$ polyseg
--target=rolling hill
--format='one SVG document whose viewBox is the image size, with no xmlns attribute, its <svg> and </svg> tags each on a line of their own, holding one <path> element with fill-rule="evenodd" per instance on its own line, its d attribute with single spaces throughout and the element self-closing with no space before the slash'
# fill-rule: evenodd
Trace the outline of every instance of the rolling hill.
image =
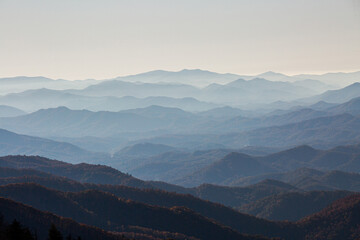
<svg viewBox="0 0 360 240">
<path fill-rule="evenodd" d="M 351 84 L 355 82 L 358 82 L 360 78 L 360 73 L 358 70 L 357 72 L 353 72 L 345 73 L 341 72 L 327 73 L 319 75 L 309 74 L 303 74 L 292 76 L 294 77 L 304 79 L 312 79 L 317 80 L 328 83 L 337 85 L 340 84 L 347 84 L 345 85 Z"/>
<path fill-rule="evenodd" d="M 151 188 L 151 185 L 145 182 L 123 173 L 117 170 L 107 166 L 101 165 L 94 165 L 85 163 L 75 164 L 75 165 L 68 163 L 36 156 L 8 156 L 4 157 L 0 157 L 0 167 L 21 168 L 29 168 L 60 176 L 67 177 L 71 179 L 76 180 L 82 182 L 87 182 L 99 184 L 120 184 L 130 186 L 143 187 Z"/>
<path fill-rule="evenodd" d="M 109 164 L 115 167 L 131 173 L 135 176 L 137 176 L 142 179 L 149 180 L 161 180 L 169 182 L 188 174 L 198 169 L 200 169 L 223 157 L 232 151 L 227 149 L 215 149 L 191 151 L 184 149 L 175 148 L 160 144 L 141 143 L 139 144 L 132 145 L 114 154 L 113 161 L 108 163 Z M 161 149 L 155 150 L 159 152 L 163 150 L 165 151 L 163 153 L 145 156 L 139 156 L 138 150 L 132 154 L 128 151 L 141 146 L 152 146 L 157 147 L 162 146 Z M 143 151 L 142 155 L 144 155 Z"/>
<path fill-rule="evenodd" d="M 359 192 L 360 190 L 360 174 L 358 173 L 340 171 L 336 170 L 330 171 L 321 171 L 313 169 L 307 168 L 300 168 L 293 171 L 279 173 L 267 174 L 249 177 L 240 178 L 236 180 L 229 185 L 234 186 L 246 186 L 250 184 L 254 184 L 260 181 L 267 179 L 272 179 L 284 182 L 289 184 L 299 189 L 307 191 L 316 190 L 343 190 Z"/>
<path fill-rule="evenodd" d="M 301 122 L 288 124 L 279 126 L 266 127 L 244 132 L 219 136 L 224 140 L 220 142 L 225 145 L 238 146 L 248 145 L 257 146 L 282 147 L 299 145 L 304 144 L 308 144 L 313 146 L 326 147 L 333 147 L 338 145 L 353 144 L 359 141 L 357 129 L 359 129 L 360 121 L 358 117 L 355 117 L 349 114 L 342 114 L 333 116 L 323 117 L 307 120 Z"/>
<path fill-rule="evenodd" d="M 37 155 L 50 158 L 58 159 L 74 163 L 77 163 L 85 161 L 91 162 L 93 161 L 97 162 L 105 161 L 110 158 L 106 154 L 89 152 L 71 144 L 63 142 L 59 142 L 47 139 L 17 134 L 0 128 L 0 156 L 13 155 Z"/>
<path fill-rule="evenodd" d="M 165 144 L 182 148 L 196 149 L 202 146 L 218 146 L 217 148 L 223 148 L 238 149 L 246 147 L 261 147 L 278 148 L 283 149 L 289 147 L 307 144 L 315 147 L 324 149 L 342 145 L 357 144 L 360 140 L 358 131 L 360 124 L 359 117 L 347 113 L 335 115 L 331 113 L 321 113 L 326 116 L 320 117 L 316 117 L 318 111 L 316 111 L 313 119 L 310 113 L 307 117 L 305 113 L 302 117 L 310 119 L 297 122 L 297 118 L 289 118 L 289 121 L 296 121 L 294 122 L 283 122 L 282 116 L 269 116 L 269 124 L 276 124 L 271 126 L 262 126 L 266 121 L 255 119 L 239 117 L 232 120 L 226 120 L 229 124 L 216 122 L 202 123 L 204 128 L 199 132 L 168 134 L 164 134 L 159 136 L 147 137 L 146 142 L 157 144 Z M 132 144 L 146 141 L 141 139 L 132 142 Z M 256 128 L 251 130 L 246 130 L 246 128 Z M 260 123 L 258 126 L 256 122 Z M 249 123 L 251 125 L 245 126 Z"/>
<path fill-rule="evenodd" d="M 19 109 L 12 107 L 4 105 L 0 105 L 0 118 L 3 117 L 14 117 L 26 114 L 27 113 Z"/>
<path fill-rule="evenodd" d="M 135 157 L 146 157 L 158 155 L 168 152 L 176 151 L 176 148 L 161 144 L 141 143 L 133 145 L 129 146 L 128 146 L 115 153 L 115 156 L 130 157 L 134 158 Z"/>
<path fill-rule="evenodd" d="M 288 220 L 289 221 L 296 221 L 302 218 L 317 212 L 323 209 L 329 205 L 333 202 L 337 200 L 345 197 L 354 193 L 343 191 L 312 191 L 308 192 L 289 192 L 272 195 L 250 203 L 242 206 L 238 208 L 241 212 L 247 213 L 261 218 L 278 221 Z"/>
<path fill-rule="evenodd" d="M 360 97 L 360 83 L 358 82 L 359 78 L 356 83 L 352 83 L 352 84 L 340 89 L 327 91 L 319 95 L 308 98 L 306 101 L 311 102 L 323 101 L 331 103 L 343 103 L 349 101 L 354 98 Z"/>
<path fill-rule="evenodd" d="M 335 113 L 340 114 L 344 113 L 348 113 L 354 115 L 359 115 L 360 113 L 360 97 L 356 97 L 358 98 L 354 98 L 347 102 L 331 107 L 326 110 Z"/>
<path fill-rule="evenodd" d="M 196 186 L 200 184 L 205 183 L 224 185 L 228 181 L 242 177 L 257 175 L 277 171 L 261 163 L 255 158 L 248 155 L 234 152 L 227 155 L 220 160 L 215 162 L 209 166 L 199 170 L 193 173 L 182 181 L 177 182 L 178 184 L 186 186 Z"/>
<path fill-rule="evenodd" d="M 310 88 L 299 86 L 289 82 L 275 82 L 260 78 L 253 78 L 255 79 L 247 80 L 239 79 L 224 85 L 216 84 L 212 84 L 203 89 L 199 98 L 201 100 L 224 104 L 232 106 L 241 106 L 244 108 L 259 104 L 266 104 L 278 101 L 290 101 L 306 97 L 310 97 L 319 93 Z"/>
<path fill-rule="evenodd" d="M 232 153 L 206 167 L 175 181 L 175 183 L 186 186 L 195 186 L 204 183 L 209 183 L 223 185 L 241 185 L 242 182 L 247 184 L 266 179 L 271 178 L 282 181 L 288 182 L 296 187 L 309 188 L 313 187 L 313 184 L 318 185 L 322 185 L 325 189 L 330 182 L 324 179 L 320 179 L 319 176 L 326 177 L 321 172 L 313 170 L 307 171 L 298 171 L 299 175 L 292 172 L 283 174 L 284 172 L 293 171 L 300 168 L 312 168 L 325 171 L 334 170 L 350 171 L 360 173 L 360 167 L 357 160 L 360 156 L 359 145 L 353 145 L 351 146 L 345 146 L 337 147 L 327 150 L 319 150 L 306 146 L 300 146 L 276 153 L 265 156 L 258 156 L 258 157 L 237 153 Z M 343 188 L 349 190 L 355 190 L 358 176 L 350 173 L 344 175 L 340 172 L 331 172 L 327 179 L 345 179 L 338 182 L 338 186 L 346 187 L 343 181 L 353 181 L 352 188 Z M 304 180 L 310 181 L 311 177 L 318 177 L 307 183 Z M 336 180 L 332 180 L 332 184 L 336 184 Z M 289 178 L 294 179 L 290 182 Z M 319 182 L 315 184 L 314 181 Z"/>
</svg>

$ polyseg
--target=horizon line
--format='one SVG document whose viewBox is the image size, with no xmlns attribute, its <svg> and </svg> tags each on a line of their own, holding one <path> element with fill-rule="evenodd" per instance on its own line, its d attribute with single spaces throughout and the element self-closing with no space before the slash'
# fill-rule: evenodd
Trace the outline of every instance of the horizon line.
<svg viewBox="0 0 360 240">
<path fill-rule="evenodd" d="M 58 78 L 48 77 L 45 75 L 26 75 L 4 76 L 0 75 L 0 79 L 9 78 L 27 77 L 32 78 L 40 77 L 49 79 L 54 80 L 77 81 L 96 80 L 94 81 L 110 80 L 123 77 L 127 77 L 159 71 L 173 73 L 178 73 L 184 71 L 199 71 L 220 74 L 224 75 L 228 74 L 237 75 L 240 77 L 242 76 L 251 77 L 256 77 L 260 75 L 268 73 L 281 74 L 288 77 L 294 77 L 304 75 L 314 75 L 319 76 L 327 74 L 348 74 L 360 72 L 360 70 L 336 71 L 319 71 L 305 72 L 293 74 L 289 74 L 287 73 L 274 71 L 270 70 L 255 74 L 227 72 L 221 72 L 213 71 L 205 69 L 197 68 L 184 68 L 180 70 L 173 70 L 157 69 L 146 71 L 141 72 L 122 75 L 117 75 L 113 77 L 107 78 L 92 78 L 74 79 Z"/>
</svg>

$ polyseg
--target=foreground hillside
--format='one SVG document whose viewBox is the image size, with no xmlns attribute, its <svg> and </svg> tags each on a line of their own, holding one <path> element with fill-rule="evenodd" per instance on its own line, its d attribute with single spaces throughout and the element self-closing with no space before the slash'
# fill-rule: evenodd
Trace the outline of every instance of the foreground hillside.
<svg viewBox="0 0 360 240">
<path fill-rule="evenodd" d="M 248 209 L 254 209 L 262 204 L 262 209 L 271 209 L 274 214 L 290 210 L 294 202 L 299 201 L 306 204 L 298 204 L 298 210 L 311 214 L 321 209 L 320 214 L 311 215 L 298 222 L 293 223 L 285 222 L 272 222 L 240 213 L 232 209 L 187 195 L 178 194 L 149 188 L 142 189 L 118 185 L 121 181 L 116 184 L 101 185 L 92 183 L 92 181 L 101 182 L 101 178 L 109 176 L 98 174 L 103 171 L 108 172 L 104 166 L 86 165 L 85 169 L 93 169 L 93 173 L 79 170 L 79 165 L 73 165 L 37 157 L 13 156 L 1 158 L 0 165 L 12 168 L 0 168 L 0 196 L 31 206 L 39 210 L 30 210 L 18 205 L 24 214 L 14 213 L 9 200 L 2 208 L 8 216 L 6 220 L 10 223 L 15 215 L 23 216 L 20 221 L 29 227 L 44 226 L 43 229 L 48 229 L 48 225 L 29 221 L 34 216 L 26 211 L 37 211 L 36 215 L 41 219 L 42 211 L 47 211 L 62 217 L 70 218 L 78 222 L 110 231 L 114 231 L 138 239 L 162 239 L 166 238 L 183 239 L 265 239 L 260 237 L 251 237 L 257 235 L 287 239 L 318 239 L 317 234 L 324 236 L 338 236 L 330 239 L 340 239 L 341 231 L 348 231 L 352 234 L 357 234 L 352 228 L 357 226 L 356 218 L 350 221 L 349 226 L 342 223 L 342 217 L 326 217 L 329 215 L 344 216 L 349 209 L 335 206 L 336 213 L 331 206 L 321 210 L 333 201 L 349 194 L 351 192 L 316 192 L 302 193 L 290 185 L 274 181 L 268 181 L 250 188 L 249 196 L 260 197 L 269 185 L 286 192 L 278 192 L 268 193 L 281 200 L 278 208 L 270 208 L 275 205 L 269 200 L 266 204 L 266 199 L 272 198 L 264 196 L 255 206 L 246 205 Z M 316 226 L 321 226 L 323 223 L 338 226 L 338 228 L 318 231 Z M 80 179 L 87 183 L 81 183 L 63 176 L 56 176 L 55 168 L 63 175 Z M 359 205 L 359 201 L 345 200 L 350 207 L 355 209 Z M 65 227 L 59 227 L 66 235 L 70 229 L 57 220 L 53 220 L 58 224 Z M 223 192 L 226 188 L 217 187 L 212 190 L 224 196 Z M 110 175 L 106 181 L 119 179 L 119 174 Z M 93 178 L 83 175 L 85 173 L 95 174 Z M 290 216 L 300 217 L 295 213 L 289 212 Z M 294 195 L 295 201 L 289 197 L 279 197 Z M 240 195 L 246 189 L 238 189 Z M 122 235 L 108 235 L 115 238 Z M 301 200 L 302 195 L 308 201 Z M 31 167 L 26 169 L 21 167 Z"/>
<path fill-rule="evenodd" d="M 298 192 L 310 190 L 340 190 L 359 191 L 360 175 L 337 171 L 333 172 L 322 172 L 315 170 L 300 169 L 293 172 L 275 174 L 261 175 L 255 178 L 249 182 L 258 182 L 255 184 L 238 187 L 227 187 L 209 184 L 205 184 L 192 188 L 186 188 L 161 182 L 147 181 L 143 181 L 121 172 L 113 168 L 102 165 L 80 164 L 75 165 L 67 163 L 38 157 L 14 156 L 0 157 L 0 167 L 8 167 L 6 168 L 0 168 L 0 172 L 3 177 L 18 177 L 22 174 L 28 176 L 44 177 L 44 174 L 53 174 L 84 183 L 105 184 L 120 184 L 124 186 L 135 187 L 145 189 L 161 189 L 167 191 L 188 194 L 207 200 L 233 207 L 239 207 L 272 195 L 290 192 Z M 30 168 L 34 170 L 17 170 L 18 174 L 8 168 Z M 11 181 L 8 178 L 5 183 Z M 71 188 L 66 190 L 73 191 Z M 303 178 L 307 179 L 305 182 Z"/>
<path fill-rule="evenodd" d="M 307 217 L 298 222 L 298 223 L 303 229 L 307 229 L 308 234 L 307 235 L 308 239 L 328 240 L 343 239 L 360 239 L 360 218 L 359 214 L 360 208 L 360 195 L 356 194 L 339 200 L 335 202 L 327 208 L 313 215 Z"/>
<path fill-rule="evenodd" d="M 3 215 L 8 219 L 17 218 L 32 229 L 36 229 L 40 234 L 46 234 L 44 229 L 48 229 L 50 222 L 55 223 L 64 233 L 69 233 L 69 228 L 76 235 L 86 236 L 86 234 L 93 234 L 86 239 L 94 239 L 102 234 L 101 239 L 121 239 L 121 235 L 133 236 L 138 239 L 161 239 L 161 235 L 177 239 L 193 239 L 183 234 L 152 230 L 148 228 L 130 226 L 118 228 L 118 223 L 132 222 L 138 224 L 160 228 L 167 225 L 166 229 L 180 229 L 176 219 L 190 223 L 193 217 L 198 220 L 190 226 L 184 225 L 180 228 L 181 232 L 191 233 L 198 237 L 194 239 L 265 239 L 263 238 L 240 235 L 229 228 L 220 227 L 213 223 L 206 223 L 206 219 L 188 209 L 181 207 L 165 208 L 153 207 L 135 202 L 122 200 L 111 195 L 97 191 L 88 191 L 76 193 L 63 193 L 32 184 L 17 184 L 15 185 L 8 185 L 1 188 L 1 193 L 13 199 L 18 197 L 22 202 L 26 201 L 33 206 L 39 206 L 43 209 L 54 212 L 61 212 L 60 215 L 68 214 L 75 219 L 83 218 L 82 221 L 101 226 L 106 229 L 117 229 L 120 235 L 112 235 L 102 231 L 95 231 L 90 228 L 85 230 L 84 225 L 79 229 L 74 221 L 64 218 L 59 219 L 56 215 L 46 213 L 6 199 L 0 198 L 0 203 Z M 282 230 L 279 234 L 285 239 L 339 239 L 344 236 L 350 236 L 346 239 L 356 239 L 357 233 L 356 228 L 359 222 L 354 214 L 360 205 L 357 195 L 339 201 L 318 213 L 308 217 L 294 224 L 282 224 Z M 212 230 L 204 232 L 199 230 L 207 225 L 200 226 L 204 220 L 204 224 L 212 224 Z M 136 218 L 137 213 L 157 220 L 148 222 L 144 217 Z M 169 213 L 170 215 L 164 218 L 165 222 L 161 222 L 162 217 L 159 213 L 164 214 Z M 111 224 L 107 221 L 101 224 L 104 219 L 112 219 Z M 272 231 L 272 226 L 268 225 L 265 229 Z M 43 197 L 50 200 L 44 205 Z M 320 227 L 330 225 L 337 227 L 333 228 Z M 221 234 L 217 238 L 213 238 L 213 234 Z M 258 226 L 255 230 L 260 230 L 264 227 Z M 108 204 L 97 204 L 100 201 Z M 209 232 L 212 236 L 205 237 Z M 187 219 L 181 220 L 182 216 Z M 351 216 L 347 220 L 346 216 Z"/>
<path fill-rule="evenodd" d="M 11 170 L 5 169 L 1 172 L 0 184 L 4 186 L 1 192 L 8 197 L 12 196 L 16 200 L 28 203 L 37 203 L 37 206 L 45 206 L 39 203 L 39 196 L 46 198 L 52 197 L 52 201 L 48 206 L 53 207 L 57 205 L 52 203 L 68 202 L 72 210 L 65 211 L 63 208 L 61 213 L 76 214 L 77 218 L 85 219 L 89 221 L 94 218 L 86 215 L 81 209 L 76 211 L 74 209 L 74 204 L 58 192 L 41 188 L 40 185 L 26 184 L 28 185 L 6 185 L 14 183 L 36 183 L 44 186 L 62 191 L 81 192 L 92 191 L 113 194 L 122 199 L 130 199 L 139 203 L 144 203 L 145 205 L 160 206 L 167 208 L 172 208 L 178 206 L 182 206 L 187 208 L 217 222 L 230 227 L 240 232 L 250 234 L 258 234 L 272 236 L 282 235 L 283 229 L 281 225 L 240 213 L 230 208 L 196 198 L 190 195 L 185 195 L 150 189 L 143 189 L 114 185 L 83 184 L 67 178 L 59 177 L 34 170 L 18 169 Z M 40 189 L 37 194 L 33 194 L 34 189 Z M 39 194 L 42 193 L 47 192 L 47 194 Z M 50 208 L 46 210 L 54 210 Z"/>
<path fill-rule="evenodd" d="M 256 239 L 249 237 L 245 237 L 233 230 L 213 222 L 206 218 L 184 207 L 179 207 L 167 208 L 151 206 L 118 198 L 111 194 L 94 190 L 75 193 L 64 193 L 44 188 L 39 185 L 10 185 L 2 187 L 1 192 L 2 196 L 27 204 L 44 211 L 48 211 L 56 214 L 60 216 L 71 218 L 82 223 L 99 227 L 107 230 L 120 232 L 123 230 L 122 226 L 138 226 L 156 230 L 183 234 L 201 239 Z"/>
</svg>

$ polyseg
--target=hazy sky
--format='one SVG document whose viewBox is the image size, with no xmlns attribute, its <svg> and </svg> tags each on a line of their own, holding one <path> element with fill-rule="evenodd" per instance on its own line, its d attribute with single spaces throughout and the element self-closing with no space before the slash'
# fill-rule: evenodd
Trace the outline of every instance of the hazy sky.
<svg viewBox="0 0 360 240">
<path fill-rule="evenodd" d="M 170 70 L 192 69 L 197 68 L 220 72 L 229 72 L 241 74 L 255 74 L 271 70 L 291 74 L 360 70 L 360 1 L 356 0 L 96 0 L 0 0 L 0 77 L 21 75 L 36 76 L 40 75 L 54 78 L 77 79 L 94 78 L 101 79 L 159 69 Z"/>
</svg>

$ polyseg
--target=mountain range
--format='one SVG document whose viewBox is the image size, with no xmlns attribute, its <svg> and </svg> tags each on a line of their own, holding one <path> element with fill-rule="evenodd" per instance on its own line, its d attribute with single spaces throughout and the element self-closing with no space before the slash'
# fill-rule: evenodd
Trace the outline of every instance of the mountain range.
<svg viewBox="0 0 360 240">
<path fill-rule="evenodd" d="M 323 148 L 343 144 L 356 143 L 358 139 L 359 120 L 357 114 L 360 99 L 354 99 L 349 102 L 339 105 L 330 107 L 328 111 L 319 111 L 308 109 L 302 109 L 280 115 L 271 115 L 260 118 L 231 118 L 222 122 L 215 117 L 211 119 L 205 115 L 186 112 L 179 109 L 153 106 L 146 108 L 114 112 L 94 112 L 83 110 L 71 110 L 63 107 L 54 109 L 41 110 L 34 113 L 17 117 L 0 119 L 0 126 L 7 129 L 29 135 L 48 137 L 82 138 L 88 142 L 87 136 L 92 136 L 94 141 L 106 141 L 106 137 L 115 137 L 121 133 L 122 140 L 118 140 L 118 145 L 114 145 L 115 152 L 121 149 L 121 145 L 126 146 L 137 144 L 151 144 L 150 148 L 156 148 L 161 144 L 168 149 L 156 154 L 145 153 L 143 147 L 136 151 L 144 155 L 136 155 L 134 148 L 132 154 L 116 153 L 96 154 L 90 153 L 89 149 L 85 150 L 70 144 L 56 142 L 44 139 L 34 138 L 38 142 L 48 143 L 47 148 L 42 145 L 32 144 L 29 136 L 18 136 L 2 130 L 3 155 L 12 154 L 32 154 L 72 161 L 76 158 L 78 162 L 86 159 L 89 161 L 94 159 L 99 163 L 107 163 L 126 170 L 135 170 L 137 176 L 141 176 L 149 179 L 151 175 L 158 176 L 154 179 L 168 180 L 158 175 L 163 171 L 171 177 L 171 167 L 174 173 L 189 173 L 188 170 L 197 170 L 212 162 L 206 159 L 225 157 L 214 154 L 215 158 L 205 157 L 203 163 L 197 157 L 185 158 L 182 152 L 192 152 L 196 149 L 228 149 L 227 153 L 232 149 L 239 152 L 264 155 L 275 151 L 304 143 Z M 296 168 L 307 167 L 327 170 L 332 169 L 346 170 L 357 169 L 353 160 L 349 159 L 347 164 L 333 163 L 329 162 L 314 166 L 307 163 L 291 162 L 283 166 L 294 165 L 290 168 L 277 170 L 288 171 Z M 243 119 L 237 128 L 243 127 L 252 128 L 256 129 L 237 133 L 215 134 L 192 134 L 196 131 L 207 132 L 204 128 L 213 125 L 217 122 L 219 126 L 223 124 L 223 132 L 232 131 L 224 126 L 239 119 Z M 261 174 L 262 169 L 269 171 L 273 170 L 255 165 L 252 167 Z M 251 176 L 250 166 L 257 163 L 250 161 L 251 165 L 244 163 Z M 10 135 L 19 142 L 14 140 L 11 145 L 7 139 Z M 259 150 L 254 149 L 250 151 L 246 146 L 257 146 Z M 65 153 L 56 149 L 56 144 L 59 149 L 67 146 Z M 181 131 L 179 135 L 168 134 L 175 131 Z M 272 127 L 260 128 L 264 124 Z M 167 152 L 175 152 L 165 155 L 159 156 Z M 305 148 L 298 152 L 306 152 Z M 286 124 L 277 126 L 275 124 Z M 143 129 L 139 128 L 142 124 Z"/>
<path fill-rule="evenodd" d="M 181 107 L 185 110 L 196 111 L 201 111 L 225 104 L 235 106 L 250 107 L 249 103 L 253 105 L 279 101 L 290 101 L 313 96 L 335 88 L 315 80 L 301 80 L 293 82 L 279 81 L 271 81 L 265 78 L 268 74 L 264 74 L 244 81 L 240 76 L 229 74 L 220 74 L 197 70 L 186 70 L 178 72 L 156 71 L 137 75 L 100 81 L 93 80 L 79 81 L 56 80 L 40 77 L 29 78 L 23 77 L 0 79 L 0 83 L 5 91 L 0 98 L 0 104 L 16 107 L 28 111 L 34 111 L 44 108 L 64 106 L 74 109 L 83 109 L 99 111 L 104 110 L 117 111 L 132 108 L 144 107 L 154 104 L 169 107 Z M 190 85 L 205 80 L 210 83 L 206 86 L 198 87 Z M 193 81 L 178 82 L 187 78 Z M 11 90 L 12 85 L 18 87 Z"/>
<path fill-rule="evenodd" d="M 216 73 L 197 69 L 185 69 L 177 72 L 157 70 L 140 74 L 101 80 L 55 80 L 44 77 L 26 77 L 0 78 L 0 239 L 52 239 L 48 234 L 63 235 L 67 240 L 82 239 L 190 240 L 221 239 L 242 239 L 327 240 L 360 239 L 359 223 L 360 197 L 360 129 L 360 72 L 316 75 L 287 75 L 270 71 L 254 76 Z"/>
<path fill-rule="evenodd" d="M 187 112 L 177 108 L 169 108 L 157 106 L 151 106 L 144 108 L 125 110 L 118 112 L 109 112 L 105 111 L 95 112 L 84 110 L 73 110 L 63 107 L 51 109 L 45 109 L 29 114 L 11 118 L 0 118 L 0 127 L 20 133 L 44 137 L 63 137 L 80 138 L 85 136 L 98 137 L 109 137 L 114 136 L 118 133 L 140 133 L 147 138 L 167 134 L 187 134 L 183 142 L 192 142 L 198 138 L 205 143 L 201 134 L 218 134 L 216 144 L 232 148 L 240 148 L 247 145 L 281 147 L 303 144 L 316 144 L 317 146 L 326 145 L 331 146 L 332 142 L 336 142 L 332 137 L 337 136 L 337 145 L 351 143 L 357 140 L 357 132 L 349 132 L 349 129 L 356 129 L 360 107 L 360 98 L 355 98 L 342 104 L 334 105 L 329 105 L 321 110 L 315 110 L 308 107 L 285 111 L 280 111 L 258 116 L 252 113 L 234 108 L 216 108 L 210 111 L 195 113 Z M 291 139 L 279 138 L 278 136 L 291 136 Z M 149 139 L 155 143 L 170 145 L 165 142 L 158 142 Z M 182 140 L 178 137 L 171 137 L 176 139 Z"/>
</svg>

